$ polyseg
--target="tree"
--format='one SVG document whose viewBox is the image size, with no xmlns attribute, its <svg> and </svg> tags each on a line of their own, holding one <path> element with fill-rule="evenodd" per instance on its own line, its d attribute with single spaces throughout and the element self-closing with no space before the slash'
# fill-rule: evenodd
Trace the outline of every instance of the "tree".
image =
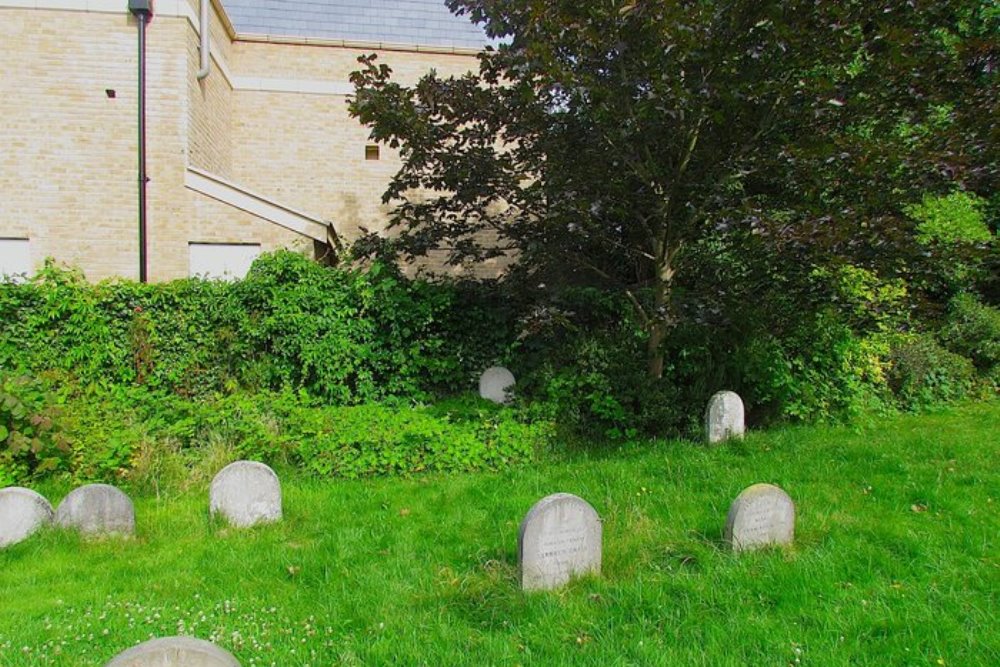
<svg viewBox="0 0 1000 667">
<path fill-rule="evenodd" d="M 404 164 L 385 193 L 403 252 L 411 256 L 446 247 L 453 262 L 514 252 L 518 270 L 544 281 L 593 283 L 623 292 L 648 332 L 647 369 L 652 378 L 663 373 L 662 343 L 679 316 L 673 288 L 693 245 L 713 236 L 765 237 L 775 243 L 873 265 L 896 256 L 908 223 L 900 208 L 925 193 L 971 188 L 992 192 L 997 182 L 997 72 L 1000 17 L 988 1 L 920 0 L 817 2 L 810 0 L 650 0 L 447 0 L 451 10 L 481 23 L 501 44 L 480 55 L 478 72 L 446 79 L 431 72 L 411 88 L 393 82 L 390 69 L 367 55 L 351 78 L 357 88 L 350 112 L 371 128 L 371 138 L 399 149 Z"/>
</svg>

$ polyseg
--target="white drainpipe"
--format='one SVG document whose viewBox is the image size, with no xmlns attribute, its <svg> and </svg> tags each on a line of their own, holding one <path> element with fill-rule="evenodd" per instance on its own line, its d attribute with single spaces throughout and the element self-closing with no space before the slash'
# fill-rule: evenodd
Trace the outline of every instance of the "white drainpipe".
<svg viewBox="0 0 1000 667">
<path fill-rule="evenodd" d="M 196 75 L 199 81 L 204 79 L 210 74 L 210 28 L 209 11 L 211 0 L 201 0 L 200 5 L 200 68 Z"/>
</svg>

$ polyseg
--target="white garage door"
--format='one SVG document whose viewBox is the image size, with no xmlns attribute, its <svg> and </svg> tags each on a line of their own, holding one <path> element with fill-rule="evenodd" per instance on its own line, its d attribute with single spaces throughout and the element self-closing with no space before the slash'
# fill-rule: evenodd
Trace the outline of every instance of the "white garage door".
<svg viewBox="0 0 1000 667">
<path fill-rule="evenodd" d="M 29 243 L 28 239 L 20 239 L 0 238 L 0 276 L 8 278 L 21 279 L 31 275 L 32 269 Z"/>
<path fill-rule="evenodd" d="M 193 277 L 232 280 L 241 279 L 247 274 L 254 259 L 259 256 L 261 249 L 260 244 L 228 244 L 206 243 L 189 243 L 190 254 L 189 275 Z"/>
</svg>

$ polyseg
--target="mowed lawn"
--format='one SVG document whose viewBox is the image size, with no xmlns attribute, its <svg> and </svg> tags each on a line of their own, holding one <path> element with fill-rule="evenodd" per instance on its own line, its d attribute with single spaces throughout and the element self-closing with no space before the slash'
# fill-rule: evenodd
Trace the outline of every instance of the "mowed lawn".
<svg viewBox="0 0 1000 667">
<path fill-rule="evenodd" d="M 158 498 L 136 496 L 138 537 L 91 542 L 52 529 L 0 553 L 0 665 L 98 666 L 128 647 L 154 636 L 185 634 L 215 641 L 247 665 L 819 665 L 1000 665 L 1000 402 L 846 428 L 791 428 L 753 434 L 741 443 L 711 449 L 688 442 L 665 442 L 571 453 L 505 473 L 323 482 L 283 472 L 285 521 L 251 531 L 228 529 L 207 516 L 207 488 Z M 525 594 L 518 589 L 516 554 L 517 525 L 536 499 L 560 490 L 587 498 L 604 520 L 604 573 L 553 592 Z M 720 543 L 728 505 L 743 488 L 759 481 L 779 484 L 796 500 L 798 515 L 794 548 L 735 556 Z M 43 488 L 54 505 L 70 489 Z"/>
</svg>

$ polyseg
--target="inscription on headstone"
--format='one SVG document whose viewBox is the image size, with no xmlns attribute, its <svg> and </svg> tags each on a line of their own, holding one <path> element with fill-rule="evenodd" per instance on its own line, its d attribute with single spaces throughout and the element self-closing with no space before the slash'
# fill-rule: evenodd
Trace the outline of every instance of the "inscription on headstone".
<svg viewBox="0 0 1000 667">
<path fill-rule="evenodd" d="M 481 397 L 499 404 L 504 404 L 510 401 L 510 394 L 516 383 L 513 374 L 506 368 L 497 366 L 489 368 L 482 373 L 479 382 L 479 392 Z"/>
<path fill-rule="evenodd" d="M 135 529 L 135 515 L 133 503 L 125 493 L 113 486 L 102 484 L 91 484 L 77 488 L 64 498 L 57 508 L 55 518 L 57 525 L 74 528 L 87 535 L 112 534 L 132 535 Z"/>
<path fill-rule="evenodd" d="M 587 502 L 572 494 L 559 493 L 545 497 L 533 506 L 521 523 L 518 542 L 519 563 L 522 589 L 529 590 L 556 588 L 568 582 L 572 577 L 589 573 L 599 574 L 601 567 L 602 545 L 602 531 L 601 520 L 596 512 Z"/>
<path fill-rule="evenodd" d="M 706 437 L 709 443 L 715 443 L 736 437 L 743 437 L 745 430 L 744 405 L 739 395 L 730 391 L 720 391 L 713 395 L 709 401 L 706 409 L 705 418 Z"/>
<path fill-rule="evenodd" d="M 246 527 L 261 523 L 276 521 L 282 519 L 282 500 L 280 484 L 277 476 L 271 468 L 262 463 L 250 461 L 237 461 L 226 466 L 215 476 L 210 487 L 210 513 L 220 513 L 232 524 L 239 527 Z"/>
<path fill-rule="evenodd" d="M 111 660 L 105 667 L 240 667 L 239 662 L 230 653 L 207 641 L 191 637 L 177 636 L 150 640 L 126 650 Z"/>
<path fill-rule="evenodd" d="M 42 496 L 34 491 L 21 487 L 7 487 L 0 490 L 0 548 L 17 543 L 25 539 L 44 525 L 51 523 L 53 516 L 53 511 L 49 502 Z"/>
<path fill-rule="evenodd" d="M 782 545 L 791 544 L 794 538 L 795 508 L 794 504 L 786 492 L 777 486 L 769 484 L 756 484 L 747 488 L 734 500 L 728 512 L 724 534 L 724 539 L 735 551 L 750 550 L 773 545 Z"/>
</svg>

